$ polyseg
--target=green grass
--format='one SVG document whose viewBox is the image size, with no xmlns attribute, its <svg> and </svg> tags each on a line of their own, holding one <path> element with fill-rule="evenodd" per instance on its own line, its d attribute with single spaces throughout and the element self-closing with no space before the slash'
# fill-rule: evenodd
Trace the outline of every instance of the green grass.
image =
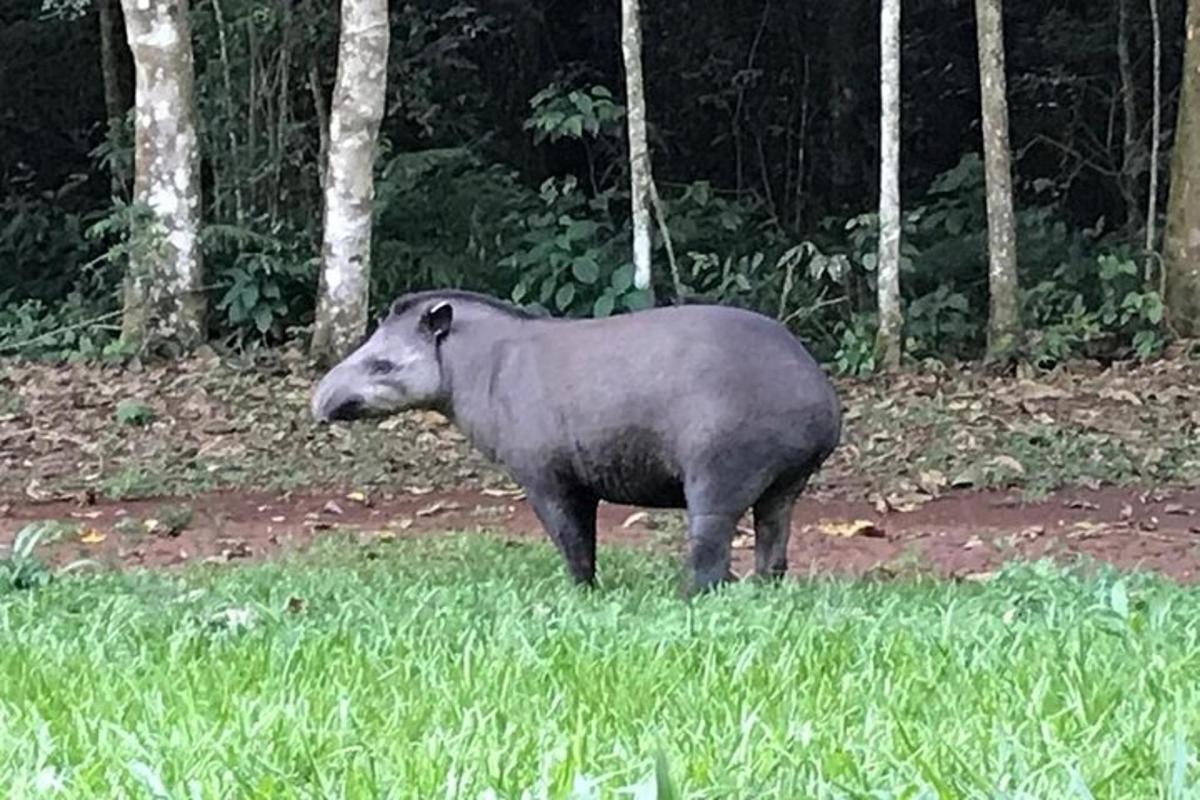
<svg viewBox="0 0 1200 800">
<path fill-rule="evenodd" d="M 656 796 L 646 781 L 660 752 L 682 796 L 713 798 L 1088 798 L 1195 797 L 1200 739 L 1200 595 L 1148 577 L 1066 572 L 1041 564 L 1006 570 L 987 583 L 807 581 L 769 588 L 746 583 L 692 603 L 680 601 L 675 562 L 612 547 L 601 552 L 606 586 L 593 594 L 567 588 L 556 555 L 544 544 L 509 546 L 488 537 L 453 536 L 364 547 L 342 543 L 306 557 L 240 568 L 201 567 L 181 574 L 70 576 L 37 590 L 0 593 L 0 772 L 12 797 L 37 796 L 36 786 L 63 785 L 60 797 L 347 798 L 616 797 L 619 789 L 643 782 L 642 798 Z"/>
</svg>

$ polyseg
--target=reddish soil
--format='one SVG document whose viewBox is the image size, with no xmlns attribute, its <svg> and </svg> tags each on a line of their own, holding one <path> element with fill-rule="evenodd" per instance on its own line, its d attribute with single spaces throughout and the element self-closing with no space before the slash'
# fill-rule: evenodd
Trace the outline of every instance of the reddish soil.
<svg viewBox="0 0 1200 800">
<path fill-rule="evenodd" d="M 1200 578 L 1200 489 L 1151 491 L 1111 489 L 1067 491 L 1038 502 L 1023 502 L 1017 496 L 978 492 L 951 493 L 909 511 L 880 513 L 871 504 L 810 497 L 798 503 L 790 554 L 792 573 L 888 576 L 919 571 L 955 579 L 984 574 L 1010 559 L 1048 556 L 1066 563 L 1082 555 L 1123 568 L 1153 570 L 1188 584 Z M 16 532 L 31 521 L 46 519 L 72 521 L 84 529 L 41 548 L 41 557 L 57 565 L 85 557 L 114 568 L 174 566 L 199 561 L 225 562 L 261 558 L 310 544 L 319 537 L 354 532 L 361 538 L 389 539 L 479 527 L 512 537 L 544 536 L 528 504 L 518 497 L 461 492 L 391 495 L 365 500 L 336 493 L 286 494 L 222 492 L 191 497 L 117 502 L 37 502 L 0 500 L 0 559 L 6 555 Z M 603 504 L 599 516 L 601 548 L 622 544 L 680 549 L 682 542 L 681 516 L 648 516 L 633 508 Z M 175 535 L 145 531 L 145 520 L 159 518 L 164 506 L 186 504 L 194 512 L 185 529 Z M 735 571 L 741 576 L 753 570 L 753 537 L 740 535 L 736 544 Z"/>
</svg>

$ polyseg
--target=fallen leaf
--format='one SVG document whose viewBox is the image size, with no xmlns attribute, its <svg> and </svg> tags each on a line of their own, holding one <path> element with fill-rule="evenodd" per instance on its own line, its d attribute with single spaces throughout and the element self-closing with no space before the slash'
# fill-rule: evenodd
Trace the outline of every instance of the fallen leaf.
<svg viewBox="0 0 1200 800">
<path fill-rule="evenodd" d="M 352 491 L 347 494 L 345 498 L 363 505 L 370 506 L 371 504 L 368 497 L 364 492 L 358 491 Z"/>
<path fill-rule="evenodd" d="M 1024 466 L 1016 459 L 1010 456 L 1004 455 L 1000 455 L 993 458 L 990 463 L 994 466 L 1001 468 L 1015 476 L 1024 476 L 1026 471 Z"/>
<path fill-rule="evenodd" d="M 1098 537 L 1108 533 L 1109 529 L 1103 524 L 1085 521 L 1081 521 L 1074 524 L 1071 531 L 1067 533 L 1067 538 L 1072 539 L 1089 539 Z"/>
<path fill-rule="evenodd" d="M 932 495 L 916 492 L 904 494 L 890 494 L 885 497 L 886 507 L 891 510 L 901 513 L 910 513 L 934 499 Z"/>
<path fill-rule="evenodd" d="M 1120 519 L 1126 521 L 1130 520 L 1133 515 L 1133 507 L 1127 503 L 1122 505 L 1120 513 Z"/>
<path fill-rule="evenodd" d="M 926 470 L 920 472 L 918 476 L 918 484 L 920 488 L 930 495 L 935 495 L 948 485 L 948 480 L 943 472 L 936 470 Z"/>
<path fill-rule="evenodd" d="M 968 541 L 964 543 L 963 548 L 965 550 L 971 550 L 983 546 L 983 540 L 978 536 L 972 536 Z"/>
<path fill-rule="evenodd" d="M 273 523 L 281 523 L 286 521 L 286 516 L 274 516 L 270 518 Z"/>
<path fill-rule="evenodd" d="M 1067 508 L 1079 510 L 1098 510 L 1099 506 L 1092 502 L 1080 499 L 1071 499 L 1064 502 L 1064 506 Z"/>
<path fill-rule="evenodd" d="M 409 517 L 403 517 L 398 520 L 394 520 L 388 523 L 389 526 L 397 528 L 401 530 L 407 530 L 414 524 L 414 520 Z"/>
<path fill-rule="evenodd" d="M 740 550 L 752 548 L 754 542 L 752 534 L 740 533 L 732 539 L 731 548 Z"/>
<path fill-rule="evenodd" d="M 376 540 L 386 542 L 394 541 L 397 537 L 397 535 L 395 531 L 385 529 L 376 531 L 372 534 Z"/>
<path fill-rule="evenodd" d="M 343 514 L 344 512 L 340 505 L 336 501 L 330 500 L 322 508 L 323 512 L 330 514 L 339 515 Z"/>
<path fill-rule="evenodd" d="M 1166 505 L 1164 508 L 1164 513 L 1168 515 L 1187 516 L 1191 516 L 1195 514 L 1195 510 L 1178 503 L 1172 503 Z"/>
<path fill-rule="evenodd" d="M 881 538 L 885 536 L 885 532 L 872 521 L 863 519 L 858 519 L 849 521 L 821 521 L 817 526 L 819 531 L 826 535 L 841 538 L 849 538 L 859 536 L 873 538 Z"/>
<path fill-rule="evenodd" d="M 524 492 L 519 488 L 506 489 L 504 488 L 483 488 L 480 493 L 490 497 L 516 497 L 523 496 Z"/>
<path fill-rule="evenodd" d="M 628 516 L 622 523 L 621 527 L 627 529 L 635 525 L 643 524 L 649 520 L 650 516 L 648 512 L 644 511 L 639 511 Z"/>
<path fill-rule="evenodd" d="M 84 544 L 96 544 L 101 543 L 107 539 L 106 535 L 93 528 L 86 528 L 81 533 L 79 541 Z"/>
<path fill-rule="evenodd" d="M 455 502 L 443 500 L 438 500 L 430 505 L 416 511 L 416 516 L 421 517 L 431 516 L 445 511 L 456 510 L 462 506 Z"/>
<path fill-rule="evenodd" d="M 414 495 L 423 495 L 431 493 L 434 491 L 434 487 L 406 486 L 405 491 Z"/>
</svg>

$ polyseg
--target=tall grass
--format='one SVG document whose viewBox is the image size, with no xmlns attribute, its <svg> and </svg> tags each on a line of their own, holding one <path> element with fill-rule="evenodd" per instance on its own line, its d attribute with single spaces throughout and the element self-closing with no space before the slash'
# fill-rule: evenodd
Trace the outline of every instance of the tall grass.
<svg viewBox="0 0 1200 800">
<path fill-rule="evenodd" d="M 714 798 L 938 797 L 1139 798 L 1198 796 L 1200 729 L 1200 597 L 1190 590 L 1145 578 L 1077 574 L 1039 565 L 1008 569 L 986 584 L 797 582 L 774 588 L 744 584 L 688 604 L 677 596 L 674 563 L 610 547 L 602 552 L 605 587 L 590 593 L 568 588 L 555 554 L 545 545 L 506 546 L 493 538 L 463 535 L 363 548 L 342 545 L 309 557 L 240 568 L 199 568 L 178 575 L 68 576 L 39 589 L 0 594 L 0 782 L 12 797 L 417 798 L 675 796 Z"/>
</svg>

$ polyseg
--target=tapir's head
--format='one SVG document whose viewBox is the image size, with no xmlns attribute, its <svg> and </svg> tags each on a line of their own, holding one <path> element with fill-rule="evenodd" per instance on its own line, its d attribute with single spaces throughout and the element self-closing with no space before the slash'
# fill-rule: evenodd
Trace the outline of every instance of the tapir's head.
<svg viewBox="0 0 1200 800">
<path fill-rule="evenodd" d="M 313 395 L 311 408 L 314 418 L 319 422 L 386 416 L 408 409 L 434 407 L 442 401 L 445 393 L 439 347 L 451 328 L 453 313 L 450 302 L 432 299 L 421 303 L 393 307 L 368 339 L 322 378 Z"/>
</svg>

